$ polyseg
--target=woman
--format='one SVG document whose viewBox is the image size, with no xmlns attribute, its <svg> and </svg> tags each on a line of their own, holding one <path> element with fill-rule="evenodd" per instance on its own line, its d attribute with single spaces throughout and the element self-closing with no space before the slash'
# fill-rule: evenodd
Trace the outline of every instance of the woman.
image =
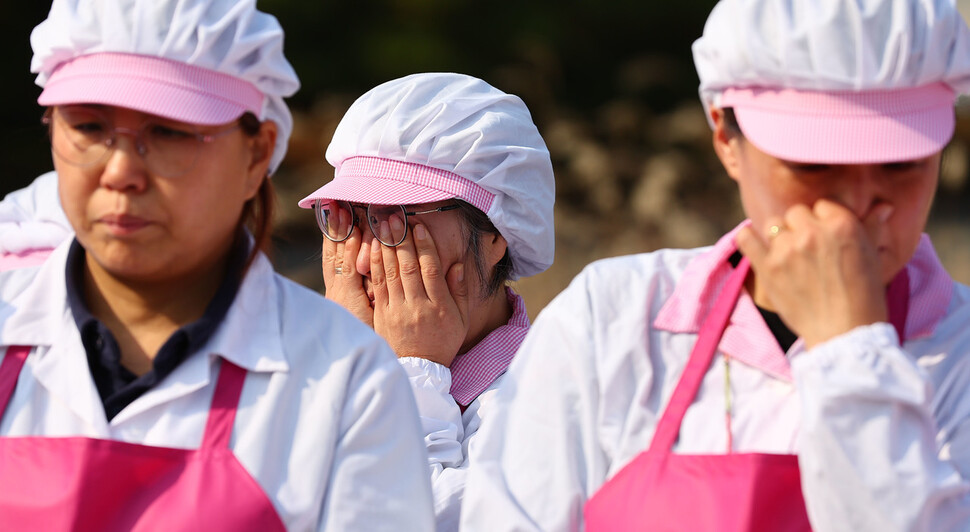
<svg viewBox="0 0 970 532">
<path fill-rule="evenodd" d="M 517 355 L 490 421 L 475 448 L 462 523 L 470 530 L 949 530 L 970 528 L 970 335 L 970 290 L 947 276 L 923 232 L 937 182 L 942 151 L 954 131 L 954 94 L 970 90 L 970 33 L 952 2 L 723 0 L 716 6 L 693 49 L 717 155 L 738 187 L 748 220 L 708 249 L 662 251 L 593 263 L 543 311 Z"/>
<path fill-rule="evenodd" d="M 119 0 L 115 2 L 55 0 L 47 19 L 32 32 L 33 70 L 39 74 L 61 204 L 76 236 L 55 249 L 41 266 L 0 273 L 0 529 L 91 530 L 429 530 L 433 524 L 417 416 L 404 374 L 385 343 L 341 308 L 275 274 L 260 248 L 268 236 L 273 197 L 269 176 L 282 159 L 292 122 L 283 98 L 298 89 L 298 80 L 282 53 L 283 32 L 274 18 L 256 10 L 254 2 Z"/>
<path fill-rule="evenodd" d="M 335 168 L 335 178 L 300 202 L 301 207 L 314 209 L 323 234 L 322 267 L 327 297 L 343 305 L 389 342 L 409 376 L 425 433 L 439 530 L 456 530 L 465 477 L 469 468 L 468 446 L 488 412 L 502 375 L 530 325 L 522 299 L 507 286 L 507 281 L 539 273 L 552 263 L 554 181 L 550 156 L 523 101 L 470 76 L 450 73 L 423 73 L 389 81 L 362 95 L 345 113 L 328 148 L 327 159 Z"/>
</svg>

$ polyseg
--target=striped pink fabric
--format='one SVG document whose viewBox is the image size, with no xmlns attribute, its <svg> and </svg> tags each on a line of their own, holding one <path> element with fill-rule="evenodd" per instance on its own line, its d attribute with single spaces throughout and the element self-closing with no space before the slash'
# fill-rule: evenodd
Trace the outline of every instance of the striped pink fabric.
<svg viewBox="0 0 970 532">
<path fill-rule="evenodd" d="M 725 90 L 719 102 L 720 107 L 734 107 L 742 133 L 762 151 L 786 160 L 825 164 L 856 164 L 893 162 L 922 158 L 940 151 L 952 137 L 955 125 L 954 107 L 955 95 L 950 87 L 941 82 L 913 88 L 859 92 L 847 91 L 831 92 L 788 89 L 750 88 Z"/>
<path fill-rule="evenodd" d="M 34 250 L 29 250 L 17 253 L 0 253 L 0 271 L 4 271 L 35 266 L 42 264 L 54 249 L 36 249 Z"/>
<path fill-rule="evenodd" d="M 451 394 L 458 404 L 467 406 L 484 391 L 500 376 L 505 372 L 526 335 L 530 324 L 524 303 L 521 297 L 506 287 L 508 299 L 513 308 L 513 314 L 508 323 L 494 330 L 469 351 L 456 357 L 450 368 L 452 377 Z"/>
<path fill-rule="evenodd" d="M 44 106 L 87 103 L 124 107 L 180 121 L 202 125 L 215 125 L 232 121 L 248 110 L 261 119 L 264 94 L 251 83 L 227 74 L 165 58 L 127 53 L 106 52 L 80 56 L 62 64 L 53 72 L 38 100 Z"/>
<path fill-rule="evenodd" d="M 736 232 L 751 222 L 745 221 L 718 241 L 712 249 L 691 261 L 683 273 L 672 295 L 661 309 L 653 323 L 656 328 L 677 333 L 698 333 L 704 318 L 714 305 L 716 297 L 731 271 L 727 258 L 736 250 L 734 239 Z M 930 336 L 945 314 L 953 294 L 953 282 L 936 255 L 928 236 L 923 235 L 913 257 L 906 266 L 910 281 L 909 311 L 906 321 L 906 336 L 909 341 Z M 750 295 L 744 292 L 739 299 L 729 325 L 721 339 L 719 350 L 729 354 L 735 359 L 781 379 L 791 381 L 791 371 L 788 360 L 758 311 Z M 801 343 L 799 339 L 792 348 L 796 350 Z"/>
<path fill-rule="evenodd" d="M 309 208 L 316 199 L 324 199 L 383 204 L 417 204 L 459 198 L 487 213 L 495 196 L 475 182 L 448 171 L 424 165 L 377 157 L 358 156 L 346 159 L 336 168 L 334 179 L 299 202 L 300 207 Z"/>
</svg>

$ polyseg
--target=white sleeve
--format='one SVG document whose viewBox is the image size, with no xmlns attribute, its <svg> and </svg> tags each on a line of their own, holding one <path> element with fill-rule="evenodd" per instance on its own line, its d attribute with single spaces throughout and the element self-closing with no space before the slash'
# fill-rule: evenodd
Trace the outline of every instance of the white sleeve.
<svg viewBox="0 0 970 532">
<path fill-rule="evenodd" d="M 425 436 L 425 443 L 428 454 L 436 523 L 436 531 L 441 532 L 456 532 L 459 528 L 459 520 L 467 476 L 471 463 L 469 459 L 469 445 L 476 437 L 483 416 L 488 414 L 497 390 L 501 385 L 502 377 L 497 379 L 462 412 L 450 393 L 451 381 L 450 370 L 445 366 L 420 358 L 406 357 L 399 360 L 408 374 L 417 403 Z"/>
<path fill-rule="evenodd" d="M 431 491 L 426 467 L 427 459 L 422 441 L 416 406 L 405 374 L 388 346 L 381 340 L 372 343 L 356 362 L 341 411 L 340 435 L 337 442 L 328 490 L 320 521 L 320 530 L 337 531 L 363 530 L 372 531 L 430 531 L 434 528 Z"/>
<path fill-rule="evenodd" d="M 595 350 L 596 335 L 589 324 L 593 321 L 585 288 L 581 282 L 575 282 L 544 309 L 530 330 L 512 363 L 497 394 L 494 409 L 484 421 L 477 440 L 470 447 L 470 458 L 474 465 L 469 472 L 461 515 L 461 528 L 468 531 L 521 530 L 559 531 L 581 529 L 583 506 L 588 496 L 602 484 L 609 463 L 597 439 L 599 399 Z"/>
<path fill-rule="evenodd" d="M 35 179 L 28 187 L 7 194 L 0 203 L 0 253 L 18 253 L 35 249 L 52 249 L 71 236 L 73 231 L 61 207 L 57 187 L 57 176 L 55 172 L 48 172 Z"/>
<path fill-rule="evenodd" d="M 970 463 L 956 463 L 946 450 L 970 448 L 970 432 L 964 419 L 955 425 L 963 430 L 940 432 L 934 414 L 933 390 L 925 373 L 899 345 L 895 330 L 890 324 L 880 323 L 856 329 L 793 358 L 792 367 L 802 406 L 802 421 L 799 439 L 799 458 L 804 499 L 815 530 L 876 531 L 892 530 L 937 531 L 970 529 L 970 486 L 958 471 L 970 471 Z M 966 461 L 968 454 L 961 450 L 959 457 Z M 965 356 L 957 351 L 950 356 Z M 951 344 L 941 349 L 954 349 Z"/>
</svg>

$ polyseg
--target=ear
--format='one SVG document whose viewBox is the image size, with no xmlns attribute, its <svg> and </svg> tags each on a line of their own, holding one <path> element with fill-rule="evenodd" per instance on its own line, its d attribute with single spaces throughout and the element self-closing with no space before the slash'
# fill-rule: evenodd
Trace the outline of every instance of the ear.
<svg viewBox="0 0 970 532">
<path fill-rule="evenodd" d="M 492 233 L 485 233 L 482 245 L 482 253 L 486 261 L 486 265 L 489 271 L 493 269 L 506 253 L 508 247 L 506 239 L 497 232 Z"/>
<path fill-rule="evenodd" d="M 275 122 L 268 120 L 261 122 L 259 133 L 250 138 L 250 151 L 251 157 L 247 172 L 247 199 L 254 197 L 262 181 L 267 177 L 270 165 L 275 148 L 278 132 L 278 128 Z"/>
<path fill-rule="evenodd" d="M 740 175 L 741 159 L 741 151 L 744 140 L 736 133 L 729 130 L 725 123 L 724 114 L 723 110 L 716 108 L 711 108 L 711 118 L 714 125 L 713 134 L 713 146 L 716 153 L 727 173 L 733 180 L 737 181 Z"/>
</svg>

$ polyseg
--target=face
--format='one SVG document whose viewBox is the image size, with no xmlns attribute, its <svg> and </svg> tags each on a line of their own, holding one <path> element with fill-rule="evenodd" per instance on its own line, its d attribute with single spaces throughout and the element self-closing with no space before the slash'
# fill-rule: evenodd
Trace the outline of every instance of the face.
<svg viewBox="0 0 970 532">
<path fill-rule="evenodd" d="M 456 210 L 407 216 L 407 239 L 413 239 L 413 228 L 418 222 L 426 228 L 436 249 L 443 273 L 447 272 L 454 264 L 463 263 L 466 272 L 475 272 L 474 260 L 467 253 L 468 237 L 460 216 Z M 372 246 L 381 245 L 373 235 L 366 220 L 366 207 L 355 206 L 360 223 L 354 230 L 362 233 L 362 244 L 356 259 L 356 269 L 364 278 L 364 288 L 369 298 L 373 301 L 373 290 L 370 284 L 370 252 Z M 431 210 L 454 204 L 447 200 L 439 202 L 406 205 L 408 212 Z M 477 301 L 482 295 L 479 283 L 469 283 L 469 300 Z"/>
<path fill-rule="evenodd" d="M 882 282 L 888 283 L 913 255 L 926 224 L 938 179 L 941 158 L 940 153 L 921 159 L 879 164 L 809 164 L 786 161 L 767 154 L 739 135 L 731 135 L 725 132 L 719 117 L 715 116 L 715 148 L 730 177 L 738 183 L 743 207 L 754 228 L 767 241 L 766 230 L 771 219 L 781 218 L 789 207 L 799 204 L 811 206 L 820 199 L 827 199 L 842 205 L 862 220 L 879 204 L 890 204 L 894 209 L 879 235 L 872 235 L 880 257 Z"/>
<path fill-rule="evenodd" d="M 187 171 L 175 177 L 163 177 L 154 173 L 156 165 L 146 165 L 145 156 L 139 154 L 134 135 L 118 133 L 116 147 L 97 163 L 83 167 L 70 164 L 54 149 L 54 163 L 59 176 L 59 194 L 65 212 L 87 254 L 89 267 L 100 268 L 118 278 L 151 282 L 191 275 L 216 263 L 227 253 L 235 234 L 245 202 L 254 196 L 265 176 L 272 147 L 269 137 L 275 140 L 275 127 L 268 121 L 270 131 L 251 137 L 232 123 L 218 126 L 194 126 L 200 134 L 215 136 L 210 142 L 201 144 L 195 162 Z M 128 131 L 138 131 L 147 123 L 155 124 L 168 134 L 192 130 L 191 125 L 119 107 L 70 106 L 100 112 L 109 126 Z M 66 124 L 61 107 L 52 112 L 52 130 Z M 71 128 L 91 127 L 79 124 L 67 124 Z"/>
</svg>

